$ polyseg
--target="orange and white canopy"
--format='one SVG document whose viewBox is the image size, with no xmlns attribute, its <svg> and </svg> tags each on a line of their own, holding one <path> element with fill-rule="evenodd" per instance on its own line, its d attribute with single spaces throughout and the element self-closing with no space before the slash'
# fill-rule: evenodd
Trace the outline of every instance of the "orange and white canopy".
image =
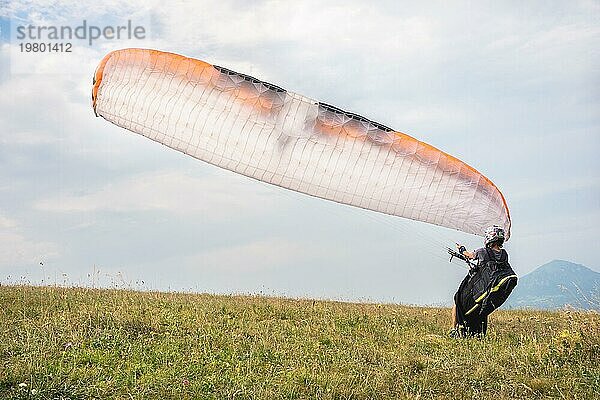
<svg viewBox="0 0 600 400">
<path fill-rule="evenodd" d="M 509 237 L 511 223 L 508 209 L 502 194 L 490 180 L 462 161 L 408 135 L 394 130 L 356 114 L 311 99 L 241 73 L 184 56 L 154 50 L 138 49 L 125 49 L 109 53 L 100 63 L 95 73 L 92 100 L 96 114 L 117 125 L 208 163 L 266 182 L 292 190 L 333 201 L 481 235 L 486 227 L 495 224 L 502 226 Z"/>
</svg>

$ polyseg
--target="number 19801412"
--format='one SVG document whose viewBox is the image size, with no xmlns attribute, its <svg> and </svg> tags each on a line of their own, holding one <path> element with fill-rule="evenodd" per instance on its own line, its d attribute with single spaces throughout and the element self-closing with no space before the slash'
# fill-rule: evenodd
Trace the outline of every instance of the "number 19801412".
<svg viewBox="0 0 600 400">
<path fill-rule="evenodd" d="M 22 43 L 19 44 L 21 52 L 26 53 L 41 53 L 45 52 L 52 53 L 68 53 L 72 52 L 72 44 L 67 42 L 67 43 L 49 43 L 41 42 L 43 43 L 32 42 L 34 43 L 28 42 Z"/>
</svg>

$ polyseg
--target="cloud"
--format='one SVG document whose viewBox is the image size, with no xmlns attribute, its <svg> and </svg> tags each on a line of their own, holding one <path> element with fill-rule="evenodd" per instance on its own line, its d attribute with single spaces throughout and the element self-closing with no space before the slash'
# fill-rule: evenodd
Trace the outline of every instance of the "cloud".
<svg viewBox="0 0 600 400">
<path fill-rule="evenodd" d="M 5 267 L 18 267 L 19 265 L 35 263 L 36 264 L 41 261 L 50 258 L 54 258 L 59 256 L 58 247 L 56 244 L 48 242 L 37 242 L 29 240 L 22 235 L 17 233 L 0 232 L 0 266 Z"/>
<path fill-rule="evenodd" d="M 104 16 L 112 14 L 133 14 L 140 11 L 147 12 L 147 10 L 158 3 L 158 1 L 149 1 L 133 0 L 126 3 L 116 0 L 106 0 L 101 2 L 89 3 L 84 3 L 74 0 L 22 0 L 18 1 L 13 1 L 3 2 L 0 12 L 0 16 L 13 18 L 19 21 L 38 23 L 42 23 L 49 20 L 60 21 L 67 21 L 74 18 L 81 20 L 83 16 Z"/>
<path fill-rule="evenodd" d="M 427 47 L 432 40 L 431 20 L 420 17 L 406 17 L 399 21 L 393 13 L 386 12 L 385 7 L 366 7 L 362 3 L 354 1 L 325 5 L 321 2 L 313 1 L 286 3 L 265 1 L 256 3 L 251 7 L 244 7 L 235 1 L 221 1 L 216 3 L 211 3 L 209 13 L 206 4 L 182 2 L 166 7 L 160 7 L 155 11 L 165 27 L 164 33 L 170 40 L 197 38 L 212 39 L 222 46 L 245 47 L 255 47 L 261 44 L 279 42 L 294 46 L 309 42 L 314 51 L 328 50 L 333 53 L 360 48 L 370 52 L 392 53 L 398 56 L 405 56 Z M 257 23 L 257 15 L 266 16 Z M 327 38 L 323 36 L 322 32 L 328 32 Z M 372 40 L 375 35 L 379 40 Z M 360 35 L 356 34 L 358 28 Z"/>
<path fill-rule="evenodd" d="M 0 229 L 7 229 L 16 227 L 17 225 L 16 221 L 4 216 L 5 215 L 0 214 Z"/>
<path fill-rule="evenodd" d="M 7 217 L 0 212 L 0 267 L 7 268 L 12 268 L 26 264 L 37 263 L 48 258 L 56 257 L 59 255 L 58 246 L 54 243 L 43 241 L 37 241 L 26 238 L 21 232 L 19 224 L 16 220 Z"/>
<path fill-rule="evenodd" d="M 570 192 L 575 192 L 584 190 L 600 192 L 600 177 L 581 177 L 575 176 L 566 182 L 546 181 L 541 181 L 533 182 L 529 181 L 523 182 L 515 182 L 512 184 L 511 197 L 511 201 L 520 201 L 530 199 L 538 199 L 558 194 Z"/>
<path fill-rule="evenodd" d="M 185 263 L 189 269 L 199 268 L 205 271 L 214 269 L 219 271 L 220 274 L 232 274 L 239 273 L 248 274 L 268 270 L 275 267 L 282 267 L 291 263 L 296 259 L 306 255 L 303 247 L 299 243 L 279 238 L 266 238 L 257 241 L 210 249 L 194 255 L 185 258 Z"/>
<path fill-rule="evenodd" d="M 45 77 L 39 76 L 26 77 L 22 76 L 12 76 L 9 80 L 0 83 L 0 90 L 4 93 L 10 93 L 10 96 L 0 96 L 0 122 L 3 128 L 0 140 L 3 144 L 44 144 L 56 140 L 58 133 L 53 129 L 63 122 L 64 109 L 62 106 L 66 101 L 67 92 L 65 83 L 60 83 L 49 80 Z M 49 133 L 48 128 L 52 129 Z"/>
<path fill-rule="evenodd" d="M 160 171 L 130 176 L 106 185 L 95 191 L 87 193 L 79 193 L 71 192 L 55 197 L 38 200 L 33 204 L 36 210 L 51 212 L 95 212 L 110 211 L 123 213 L 141 211 L 163 211 L 181 215 L 203 215 L 210 219 L 216 220 L 241 214 L 245 216 L 266 213 L 275 206 L 269 194 L 268 190 L 264 190 L 264 184 L 248 185 L 247 178 L 220 173 L 218 177 L 212 176 L 194 176 L 178 171 Z"/>
<path fill-rule="evenodd" d="M 425 140 L 474 165 L 502 188 L 513 212 L 515 233 L 509 245 L 522 271 L 562 254 L 575 254 L 584 265 L 597 259 L 588 238 L 598 237 L 598 213 L 590 213 L 598 194 L 598 50 L 599 28 L 592 17 L 600 7 L 595 2 L 512 6 L 459 4 L 450 8 L 437 5 L 347 2 L 244 2 L 226 0 L 215 2 L 106 1 L 95 3 L 50 0 L 10 2 L 0 12 L 16 21 L 80 23 L 82 16 L 95 23 L 128 18 L 146 22 L 154 35 L 143 46 L 178 52 L 256 76 L 302 94 L 353 111 Z M 139 276 L 149 276 L 171 264 L 207 268 L 204 280 L 218 274 L 219 265 L 227 271 L 212 289 L 243 287 L 256 268 L 255 288 L 280 271 L 272 286 L 277 288 L 306 279 L 302 290 L 312 294 L 318 285 L 306 273 L 329 274 L 323 296 L 347 285 L 347 293 L 373 293 L 373 297 L 409 292 L 415 281 L 429 287 L 418 291 L 423 299 L 444 285 L 452 286 L 452 279 L 441 278 L 437 289 L 431 283 L 429 265 L 440 261 L 436 250 L 461 234 L 384 216 L 364 218 L 368 213 L 300 196 L 213 168 L 93 117 L 90 105 L 91 76 L 100 58 L 111 49 L 131 45 L 125 42 L 101 42 L 90 48 L 80 48 L 69 61 L 72 74 L 47 75 L 41 72 L 63 67 L 67 58 L 35 65 L 35 75 L 0 73 L 0 208 L 6 202 L 27 220 L 21 225 L 9 218 L 0 219 L 2 257 L 24 259 L 28 254 L 49 253 L 68 246 L 71 254 L 61 254 L 61 263 L 75 270 L 89 260 L 106 260 L 129 272 L 140 258 Z M 37 231 L 50 232 L 57 245 L 36 243 Z M 9 43 L 0 52 L 0 69 L 8 64 Z M 170 224 L 156 225 L 156 213 L 165 213 Z M 379 272 L 358 273 L 375 260 Z M 286 253 L 298 263 L 286 269 Z M 234 270 L 244 278 L 229 285 Z M 161 278 L 167 288 L 172 282 L 168 274 Z M 246 225 L 248 215 L 261 223 Z M 125 226 L 131 216 L 139 225 Z M 307 237 L 323 246 L 307 245 Z M 154 246 L 158 242 L 168 244 L 159 251 Z M 304 255 L 296 243 L 305 244 Z M 348 273 L 345 285 L 339 276 Z"/>
</svg>

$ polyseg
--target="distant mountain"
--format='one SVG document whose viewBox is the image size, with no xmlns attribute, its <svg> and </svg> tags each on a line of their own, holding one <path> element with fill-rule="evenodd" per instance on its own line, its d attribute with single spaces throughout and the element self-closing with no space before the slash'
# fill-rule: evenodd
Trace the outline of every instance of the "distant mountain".
<svg viewBox="0 0 600 400">
<path fill-rule="evenodd" d="M 571 306 L 575 308 L 600 310 L 600 274 L 582 265 L 562 260 L 555 260 L 541 266 L 530 273 L 520 278 L 517 286 L 505 304 L 502 308 L 522 308 L 553 309 Z"/>
</svg>

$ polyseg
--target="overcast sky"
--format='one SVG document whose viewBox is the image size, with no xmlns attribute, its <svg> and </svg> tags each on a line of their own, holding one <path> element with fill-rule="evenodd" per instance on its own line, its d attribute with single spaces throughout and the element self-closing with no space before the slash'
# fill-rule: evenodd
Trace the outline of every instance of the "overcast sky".
<svg viewBox="0 0 600 400">
<path fill-rule="evenodd" d="M 0 282 L 59 282 L 222 293 L 256 293 L 339 299 L 431 304 L 448 303 L 465 271 L 459 263 L 449 264 L 443 246 L 459 240 L 472 249 L 482 244 L 478 237 L 324 201 L 271 186 L 207 165 L 96 118 L 90 105 L 91 79 L 96 65 L 109 50 L 126 47 L 148 47 L 184 54 L 239 71 L 359 114 L 416 137 L 466 161 L 494 181 L 506 197 L 513 221 L 512 237 L 506 247 L 520 276 L 553 259 L 566 259 L 599 270 L 600 202 L 600 7 L 599 2 L 451 2 L 428 3 L 380 2 L 263 2 L 225 1 L 184 3 L 159 1 L 123 2 L 0 1 Z M 21 25 L 80 25 L 82 21 L 99 26 L 132 23 L 146 27 L 145 40 L 99 40 L 92 45 L 76 42 L 72 53 L 42 58 L 20 53 L 14 29 Z"/>
</svg>

